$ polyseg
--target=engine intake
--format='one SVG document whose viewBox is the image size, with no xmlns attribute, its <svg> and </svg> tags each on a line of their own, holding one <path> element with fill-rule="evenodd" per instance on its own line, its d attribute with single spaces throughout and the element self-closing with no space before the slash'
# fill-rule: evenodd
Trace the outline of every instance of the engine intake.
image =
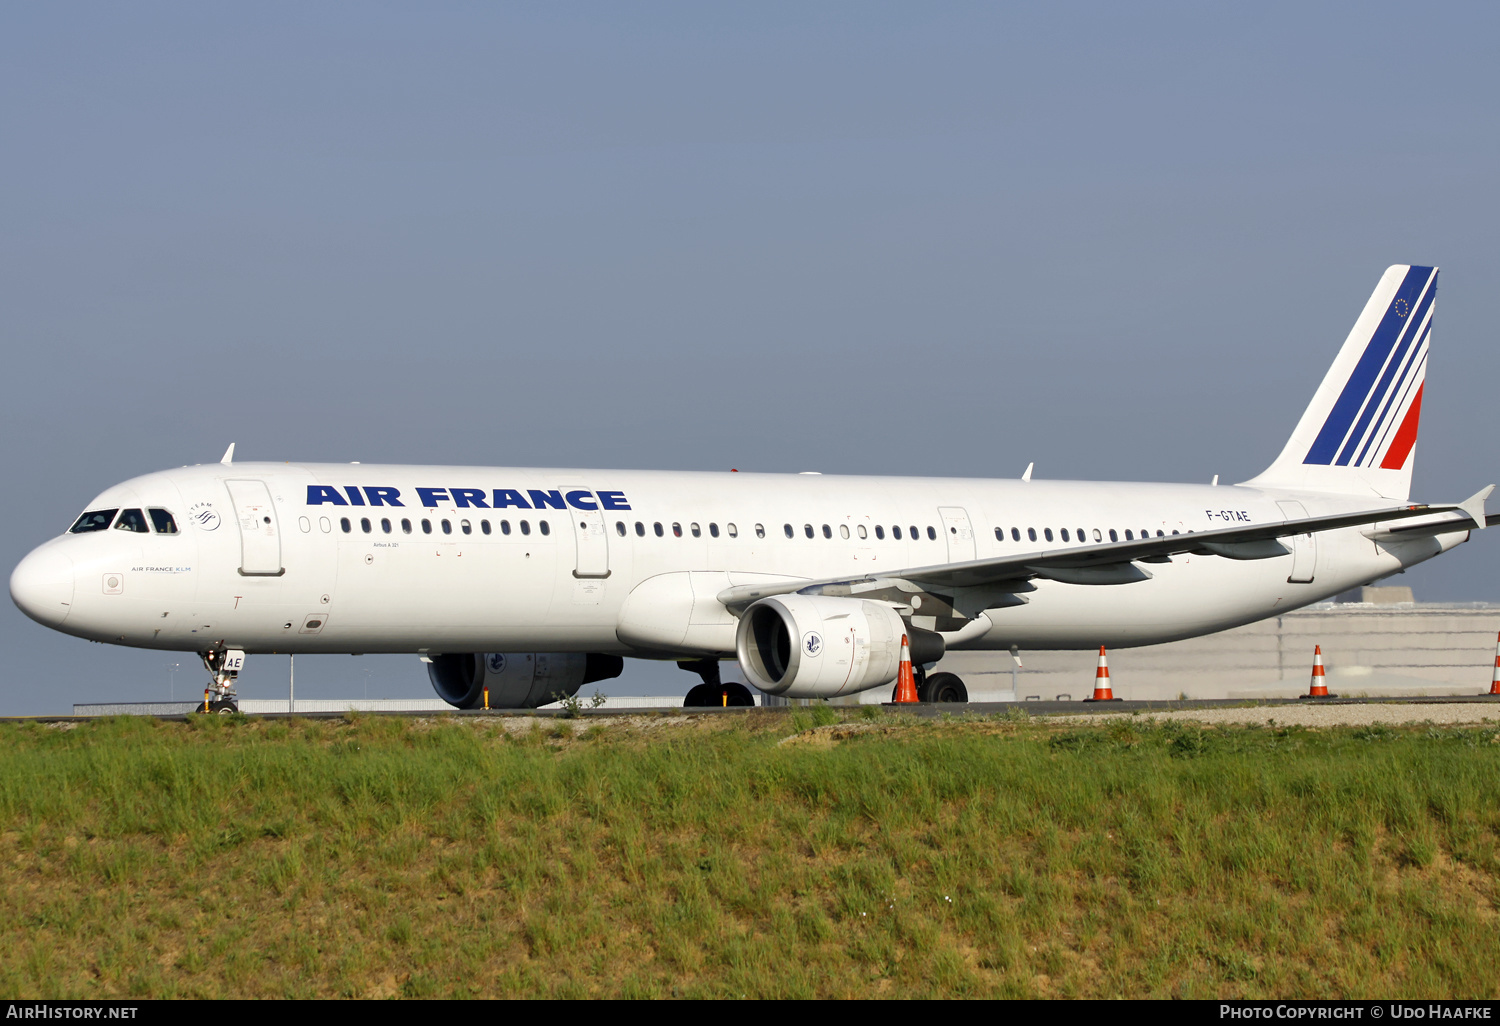
<svg viewBox="0 0 1500 1026">
<path fill-rule="evenodd" d="M 907 634 L 914 663 L 934 662 L 943 655 L 944 642 L 937 633 L 909 628 L 892 606 L 855 598 L 792 594 L 769 597 L 753 603 L 743 612 L 736 633 L 736 651 L 744 674 L 759 690 L 789 698 L 825 698 L 856 693 L 895 680 L 899 668 L 901 636 Z"/>
<path fill-rule="evenodd" d="M 479 708 L 482 704 L 485 685 L 489 687 L 490 708 L 535 708 L 575 694 L 585 684 L 618 677 L 623 670 L 623 659 L 618 656 L 590 653 L 459 653 L 430 656 L 427 673 L 439 698 L 460 709 Z"/>
</svg>

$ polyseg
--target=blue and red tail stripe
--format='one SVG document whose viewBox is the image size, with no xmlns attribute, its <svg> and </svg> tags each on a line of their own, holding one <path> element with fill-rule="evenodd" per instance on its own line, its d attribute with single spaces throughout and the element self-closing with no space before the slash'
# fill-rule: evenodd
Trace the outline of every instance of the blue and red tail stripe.
<svg viewBox="0 0 1500 1026">
<path fill-rule="evenodd" d="M 1396 469 L 1403 465 L 1414 441 L 1419 414 L 1421 379 L 1425 371 L 1424 349 L 1431 306 L 1436 292 L 1436 268 L 1412 265 L 1407 272 L 1305 458 L 1304 464 L 1358 466 L 1380 456 L 1380 465 L 1389 469 L 1404 444 Z M 1388 436 L 1387 418 L 1396 414 L 1413 384 L 1418 388 L 1384 457 L 1371 442 L 1378 436 Z"/>
</svg>

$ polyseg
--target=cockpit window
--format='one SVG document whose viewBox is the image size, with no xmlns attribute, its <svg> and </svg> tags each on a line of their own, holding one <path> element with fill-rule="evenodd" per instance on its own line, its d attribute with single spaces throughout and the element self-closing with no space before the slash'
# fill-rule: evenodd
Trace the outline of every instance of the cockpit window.
<svg viewBox="0 0 1500 1026">
<path fill-rule="evenodd" d="M 109 527 L 119 509 L 117 508 L 104 510 L 89 511 L 81 515 L 72 527 L 69 533 L 86 533 L 105 530 Z"/>
<path fill-rule="evenodd" d="M 149 529 L 144 515 L 140 509 L 124 509 L 115 524 L 115 529 L 139 533 L 149 533 Z"/>
<path fill-rule="evenodd" d="M 178 528 L 171 513 L 164 509 L 152 508 L 148 510 L 152 524 L 156 532 L 160 534 L 178 534 Z"/>
</svg>

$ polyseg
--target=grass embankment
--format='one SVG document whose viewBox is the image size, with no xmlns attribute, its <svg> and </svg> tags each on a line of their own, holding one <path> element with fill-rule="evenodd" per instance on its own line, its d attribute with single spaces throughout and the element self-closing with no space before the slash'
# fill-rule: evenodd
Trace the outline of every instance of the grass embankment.
<svg viewBox="0 0 1500 1026">
<path fill-rule="evenodd" d="M 64 728 L 0 726 L 0 990 L 6 996 L 620 995 L 633 996 L 1496 996 L 1497 903 L 1500 893 L 1500 736 L 1496 729 L 1212 730 L 1129 721 L 1109 726 L 1039 725 L 1021 719 L 915 723 L 878 717 L 778 742 L 837 714 L 825 709 L 676 723 L 556 721 L 513 735 L 497 720 L 240 721 L 206 716 L 186 724 L 120 719 Z"/>
</svg>

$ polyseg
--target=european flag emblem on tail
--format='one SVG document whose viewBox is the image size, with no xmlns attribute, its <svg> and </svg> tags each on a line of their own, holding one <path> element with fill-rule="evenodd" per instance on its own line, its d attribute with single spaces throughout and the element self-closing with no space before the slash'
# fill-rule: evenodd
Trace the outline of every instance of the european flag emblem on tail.
<svg viewBox="0 0 1500 1026">
<path fill-rule="evenodd" d="M 1369 494 L 1405 501 L 1409 495 L 1413 453 L 1418 431 L 1439 269 L 1430 266 L 1396 265 L 1386 270 L 1276 463 L 1246 484 L 1268 487 Z"/>
</svg>

